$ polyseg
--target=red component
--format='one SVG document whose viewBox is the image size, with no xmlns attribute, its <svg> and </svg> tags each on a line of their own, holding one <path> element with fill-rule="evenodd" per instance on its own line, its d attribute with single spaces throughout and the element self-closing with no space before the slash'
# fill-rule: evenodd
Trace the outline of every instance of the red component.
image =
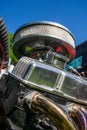
<svg viewBox="0 0 87 130">
<path fill-rule="evenodd" d="M 74 59 L 76 55 L 76 51 L 75 48 L 74 48 L 68 44 L 66 43 L 64 43 L 62 47 L 61 45 L 56 48 L 56 52 L 57 52 L 64 55 L 67 53 L 69 56 L 70 60 L 73 60 Z"/>
<path fill-rule="evenodd" d="M 56 49 L 57 52 L 59 52 L 63 51 L 63 48 L 60 46 L 59 45 Z"/>
<path fill-rule="evenodd" d="M 73 60 L 74 59 L 76 55 L 76 51 L 75 48 L 74 48 L 68 44 L 66 43 L 65 42 L 64 46 L 67 50 L 70 56 L 70 59 Z"/>
</svg>

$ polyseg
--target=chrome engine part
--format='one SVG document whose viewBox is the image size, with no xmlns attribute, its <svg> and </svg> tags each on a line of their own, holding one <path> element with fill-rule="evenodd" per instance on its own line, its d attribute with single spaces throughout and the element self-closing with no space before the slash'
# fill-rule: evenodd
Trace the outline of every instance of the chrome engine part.
<svg viewBox="0 0 87 130">
<path fill-rule="evenodd" d="M 6 127 L 5 130 L 87 130 L 87 80 L 82 77 L 75 69 L 71 68 L 72 72 L 65 70 L 66 64 L 75 58 L 76 51 L 75 50 L 75 39 L 72 34 L 68 29 L 61 25 L 56 23 L 44 21 L 42 22 L 38 22 L 24 25 L 19 28 L 16 32 L 14 36 L 14 40 L 13 51 L 14 55 L 19 59 L 18 63 L 13 67 L 8 65 L 3 68 L 3 73 L 1 73 L 0 86 L 0 92 L 5 92 L 1 95 L 0 104 L 0 130 L 4 130 L 4 126 Z M 7 49 L 6 54 L 7 54 L 9 48 L 4 48 Z M 2 89 L 3 84 L 5 87 L 5 89 Z M 7 60 L 7 64 L 10 59 Z M 9 57 L 7 56 L 6 60 Z"/>
<path fill-rule="evenodd" d="M 29 89 L 35 92 L 26 93 L 22 98 L 22 102 L 23 100 L 27 105 L 31 112 L 36 113 L 38 112 L 37 111 L 43 115 L 47 116 L 55 125 L 57 129 L 64 130 L 86 130 L 86 125 L 85 121 L 87 120 L 86 116 L 87 96 L 86 97 L 87 89 L 87 81 L 80 76 L 80 74 L 76 73 L 76 69 L 73 73 L 65 70 L 65 67 L 67 63 L 74 59 L 76 54 L 75 47 L 75 39 L 70 31 L 65 27 L 59 24 L 51 22 L 43 21 L 44 22 L 39 22 L 28 24 L 26 24 L 20 27 L 16 32 L 14 36 L 14 40 L 13 51 L 14 54 L 18 59 L 21 58 L 10 74 L 9 72 L 9 76 L 16 80 L 17 80 L 22 84 L 28 89 Z M 38 119 L 42 122 L 43 118 L 39 118 L 40 117 L 37 113 Z M 21 98 L 18 99 L 21 101 Z M 52 101 L 49 100 L 51 99 Z M 46 122 L 46 117 L 45 120 Z"/>
<path fill-rule="evenodd" d="M 75 39 L 71 32 L 66 28 L 63 25 L 52 22 L 42 21 L 44 22 L 39 22 L 28 24 L 22 26 L 15 32 L 14 39 L 13 52 L 14 54 L 18 59 L 22 57 L 23 56 L 27 56 L 36 59 L 41 60 L 45 62 L 47 61 L 49 63 L 55 64 L 63 68 L 65 67 L 66 63 L 74 59 L 76 54 L 75 47 Z"/>
</svg>

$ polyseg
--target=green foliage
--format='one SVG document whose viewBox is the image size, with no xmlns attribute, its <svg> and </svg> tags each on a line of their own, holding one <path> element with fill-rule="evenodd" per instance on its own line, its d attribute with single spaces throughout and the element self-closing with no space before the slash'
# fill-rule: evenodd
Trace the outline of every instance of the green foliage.
<svg viewBox="0 0 87 130">
<path fill-rule="evenodd" d="M 14 55 L 12 50 L 13 44 L 13 36 L 15 36 L 11 33 L 9 33 L 8 36 L 9 36 L 9 40 L 10 52 L 10 57 L 12 61 L 12 63 L 16 64 L 18 60 L 17 59 Z"/>
</svg>

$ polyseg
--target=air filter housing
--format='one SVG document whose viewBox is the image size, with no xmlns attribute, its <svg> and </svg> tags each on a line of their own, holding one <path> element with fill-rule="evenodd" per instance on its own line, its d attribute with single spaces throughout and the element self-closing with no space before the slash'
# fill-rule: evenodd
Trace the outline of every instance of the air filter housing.
<svg viewBox="0 0 87 130">
<path fill-rule="evenodd" d="M 28 24 L 26 24 L 22 26 L 16 31 L 14 35 L 14 39 L 13 52 L 14 54 L 18 59 L 22 57 L 23 56 L 30 56 L 32 50 L 35 49 L 35 48 L 41 50 L 39 49 L 45 50 L 45 48 L 49 46 L 53 48 L 54 50 L 56 50 L 54 51 L 59 53 L 59 51 L 61 51 L 63 55 L 69 58 L 69 62 L 70 61 L 74 59 L 76 54 L 75 47 L 75 39 L 70 31 L 66 28 L 60 24 L 52 22 L 42 21 L 44 22 L 39 22 Z M 63 49 L 60 49 L 61 48 Z"/>
</svg>

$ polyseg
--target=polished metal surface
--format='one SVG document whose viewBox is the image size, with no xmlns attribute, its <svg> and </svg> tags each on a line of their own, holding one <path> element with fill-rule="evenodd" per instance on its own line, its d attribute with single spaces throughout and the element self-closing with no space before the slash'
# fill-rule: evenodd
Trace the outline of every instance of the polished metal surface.
<svg viewBox="0 0 87 130">
<path fill-rule="evenodd" d="M 22 98 L 20 98 L 20 102 L 25 102 L 33 113 L 37 113 L 37 111 L 41 112 L 41 113 L 46 115 L 55 125 L 58 128 L 60 128 L 60 130 L 87 130 L 87 80 L 75 74 L 73 74 L 58 67 L 56 67 L 53 65 L 48 64 L 44 62 L 41 62 L 37 60 L 30 58 L 26 57 L 22 57 L 14 68 L 13 71 L 7 74 L 16 80 L 17 80 L 22 84 L 24 84 L 27 89 L 32 90 L 28 93 L 29 92 L 25 93 L 24 94 Z M 61 105 L 61 103 L 59 103 L 59 99 L 56 104 L 53 99 L 52 101 L 51 98 L 48 98 L 43 94 L 46 93 L 51 94 L 57 97 L 57 96 L 61 98 L 66 100 L 66 103 Z M 52 82 L 50 81 L 53 80 Z"/>
<path fill-rule="evenodd" d="M 21 58 L 11 73 L 8 74 L 11 76 L 12 76 L 24 84 L 29 88 L 33 88 L 39 90 L 50 93 L 55 95 L 60 96 L 69 100 L 76 103 L 81 104 L 87 105 L 87 80 L 84 79 L 75 74 L 73 74 L 67 71 L 60 69 L 62 68 L 55 67 L 52 65 L 47 64 L 34 59 L 28 58 L 29 57 L 25 57 Z M 53 76 L 50 76 L 51 75 Z"/>
<path fill-rule="evenodd" d="M 60 128 L 60 130 L 78 130 L 78 128 L 74 122 L 70 117 L 70 115 L 66 112 L 65 112 L 64 108 L 61 107 L 57 105 L 55 105 L 55 103 L 41 94 L 37 92 L 33 91 L 35 92 L 33 92 L 30 94 L 24 97 L 24 100 L 27 104 L 30 110 L 31 108 L 31 111 L 36 112 L 38 111 L 43 113 L 47 115 L 53 122 L 56 126 L 58 128 Z"/>
<path fill-rule="evenodd" d="M 73 120 L 75 120 L 75 122 L 77 125 L 79 129 L 80 130 L 87 130 L 87 110 L 84 106 L 78 105 L 75 104 L 72 108 L 71 117 L 72 115 Z"/>
<path fill-rule="evenodd" d="M 17 58 L 19 58 L 23 56 L 24 55 L 29 55 L 30 50 L 31 50 L 38 45 L 40 46 L 42 45 L 46 46 L 50 46 L 54 48 L 55 52 L 56 50 L 59 46 L 61 46 L 66 50 L 67 54 L 71 61 L 75 56 L 76 55 L 75 48 L 75 39 L 70 31 L 65 27 L 63 25 L 51 22 L 47 22 L 43 21 L 45 22 L 41 21 L 43 22 L 38 22 L 30 24 L 27 24 L 19 28 L 16 32 L 14 36 L 14 39 L 13 52 Z M 26 47 L 30 48 L 28 53 L 23 49 L 26 48 Z"/>
</svg>

